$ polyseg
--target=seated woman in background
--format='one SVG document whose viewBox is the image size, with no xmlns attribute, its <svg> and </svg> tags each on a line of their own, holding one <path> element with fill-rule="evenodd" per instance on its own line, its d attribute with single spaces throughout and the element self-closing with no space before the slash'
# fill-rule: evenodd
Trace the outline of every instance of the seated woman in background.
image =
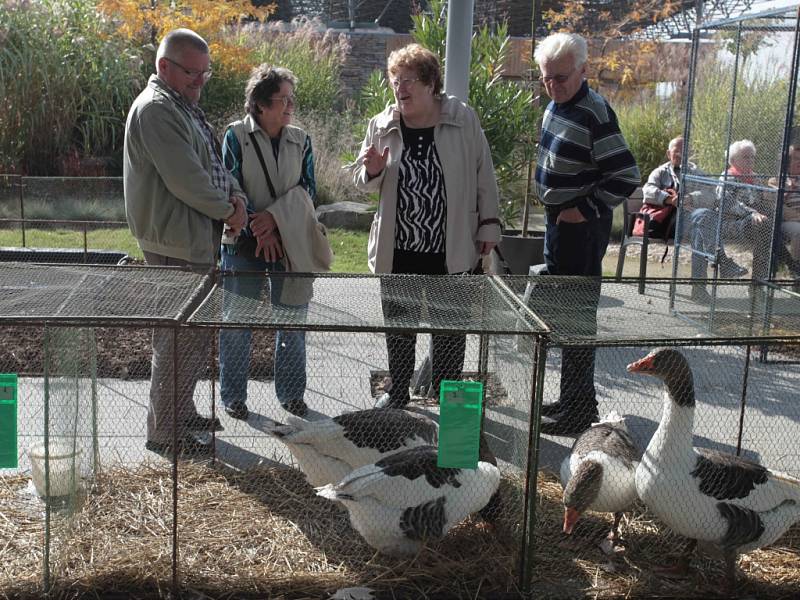
<svg viewBox="0 0 800 600">
<path fill-rule="evenodd" d="M 396 102 L 370 120 L 353 172 L 356 188 L 368 192 L 379 192 L 379 202 L 368 241 L 368 263 L 372 272 L 435 275 L 470 273 L 477 267 L 481 255 L 488 254 L 500 238 L 500 222 L 498 218 L 498 192 L 490 150 L 475 112 L 463 102 L 442 92 L 442 75 L 438 56 L 416 43 L 394 51 L 388 58 L 388 74 Z M 409 385 L 414 372 L 416 335 L 401 333 L 386 335 L 391 387 L 375 406 L 404 407 L 410 400 Z M 423 293 L 411 282 L 384 279 L 381 286 L 383 312 L 386 322 L 413 329 L 419 322 Z M 430 318 L 436 325 L 457 329 L 466 327 L 469 316 L 469 295 L 454 282 L 424 290 Z M 466 335 L 432 335 L 432 384 L 428 394 L 438 397 L 440 380 L 461 378 L 465 353 Z"/>
</svg>

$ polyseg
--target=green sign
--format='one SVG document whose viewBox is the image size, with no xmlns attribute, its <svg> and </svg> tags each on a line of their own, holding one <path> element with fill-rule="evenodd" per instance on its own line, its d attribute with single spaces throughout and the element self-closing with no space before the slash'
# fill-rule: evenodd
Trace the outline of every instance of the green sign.
<svg viewBox="0 0 800 600">
<path fill-rule="evenodd" d="M 441 381 L 440 394 L 440 414 L 439 443 L 437 465 L 444 468 L 461 468 L 476 469 L 479 457 L 480 433 L 482 414 L 483 384 L 479 382 L 463 381 L 446 381 Z"/>
<path fill-rule="evenodd" d="M 0 468 L 18 468 L 17 428 L 17 399 L 18 379 L 16 374 L 0 374 Z"/>
</svg>

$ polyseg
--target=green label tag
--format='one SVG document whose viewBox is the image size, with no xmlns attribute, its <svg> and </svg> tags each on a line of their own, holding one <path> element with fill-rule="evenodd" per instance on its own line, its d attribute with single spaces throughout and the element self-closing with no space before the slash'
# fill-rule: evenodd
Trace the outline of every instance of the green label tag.
<svg viewBox="0 0 800 600">
<path fill-rule="evenodd" d="M 0 468 L 18 468 L 17 424 L 17 393 L 18 379 L 16 374 L 0 374 Z"/>
<path fill-rule="evenodd" d="M 476 469 L 479 458 L 480 432 L 482 413 L 483 385 L 481 382 L 461 381 L 445 381 L 441 381 L 440 394 L 440 414 L 439 443 L 437 465 L 444 468 L 461 468 Z"/>
</svg>

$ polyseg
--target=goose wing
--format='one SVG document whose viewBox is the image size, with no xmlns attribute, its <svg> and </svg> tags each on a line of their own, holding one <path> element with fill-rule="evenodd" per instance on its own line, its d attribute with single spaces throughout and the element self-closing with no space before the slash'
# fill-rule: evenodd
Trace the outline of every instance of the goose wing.
<svg viewBox="0 0 800 600">
<path fill-rule="evenodd" d="M 437 450 L 430 445 L 403 451 L 387 456 L 375 463 L 358 468 L 345 477 L 335 488 L 338 496 L 357 500 L 368 496 L 385 506 L 401 508 L 420 505 L 450 494 L 468 485 L 464 469 L 440 468 L 436 465 L 437 459 Z"/>
<path fill-rule="evenodd" d="M 370 447 L 383 454 L 396 451 L 412 445 L 436 445 L 438 441 L 438 425 L 426 416 L 400 409 L 384 408 L 346 413 L 332 418 L 341 428 L 342 436 L 359 448 Z"/>
<path fill-rule="evenodd" d="M 800 501 L 800 482 L 791 478 L 773 473 L 765 467 L 754 461 L 715 450 L 700 448 L 695 448 L 697 458 L 691 474 L 696 480 L 700 492 L 717 500 L 726 501 L 732 504 L 759 512 L 773 509 L 776 504 L 788 499 Z"/>
</svg>

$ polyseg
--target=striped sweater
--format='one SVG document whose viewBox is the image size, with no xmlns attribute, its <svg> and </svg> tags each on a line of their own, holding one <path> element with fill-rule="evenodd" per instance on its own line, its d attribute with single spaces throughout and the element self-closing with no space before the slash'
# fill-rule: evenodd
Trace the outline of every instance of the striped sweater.
<svg viewBox="0 0 800 600">
<path fill-rule="evenodd" d="M 544 115 L 535 180 L 538 196 L 546 206 L 562 209 L 576 206 L 584 211 L 587 207 L 586 200 L 592 198 L 602 202 L 612 209 L 624 201 L 640 184 L 640 173 L 633 156 L 619 128 L 616 116 L 606 100 L 588 87 L 586 81 L 570 101 L 559 104 L 551 101 Z"/>
</svg>

